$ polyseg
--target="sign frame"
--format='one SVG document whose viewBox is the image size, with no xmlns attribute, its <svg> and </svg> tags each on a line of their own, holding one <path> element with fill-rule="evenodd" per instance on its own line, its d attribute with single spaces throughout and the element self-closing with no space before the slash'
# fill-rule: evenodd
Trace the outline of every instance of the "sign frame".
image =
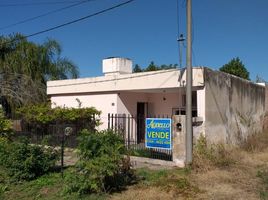
<svg viewBox="0 0 268 200">
<path fill-rule="evenodd" d="M 146 118 L 145 123 L 145 147 L 148 148 L 155 149 L 172 150 L 172 119 L 170 118 Z M 151 128 L 152 129 L 156 131 L 156 132 L 160 132 L 164 130 L 169 132 L 169 138 L 165 140 L 166 139 L 154 139 L 155 144 L 158 141 L 167 141 L 169 142 L 169 146 L 168 147 L 164 147 L 163 148 L 164 144 L 158 144 L 154 146 L 153 143 L 149 143 L 148 140 L 148 132 Z M 152 128 L 148 127 L 149 123 L 149 121 L 155 121 L 159 123 L 161 123 L 158 121 L 167 121 L 164 123 L 169 124 L 169 127 L 167 128 Z"/>
</svg>

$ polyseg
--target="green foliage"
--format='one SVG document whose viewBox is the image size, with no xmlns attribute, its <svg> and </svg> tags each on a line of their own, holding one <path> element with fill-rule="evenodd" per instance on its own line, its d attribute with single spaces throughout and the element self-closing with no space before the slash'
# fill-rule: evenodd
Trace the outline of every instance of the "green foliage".
<svg viewBox="0 0 268 200">
<path fill-rule="evenodd" d="M 11 177 L 15 180 L 31 180 L 48 172 L 51 168 L 55 166 L 55 163 L 57 159 L 57 153 L 52 149 L 48 147 L 46 148 L 42 146 L 32 145 L 28 143 L 27 139 L 23 138 L 20 142 L 9 142 L 2 139 L 0 142 L 0 166 L 4 167 L 7 171 L 10 177 Z"/>
<path fill-rule="evenodd" d="M 17 110 L 17 113 L 21 118 L 25 122 L 32 125 L 38 126 L 47 125 L 53 123 L 73 123 L 80 127 L 82 123 L 83 124 L 88 124 L 87 128 L 94 129 L 96 125 L 97 126 L 99 122 L 97 118 L 94 118 L 95 115 L 98 116 L 100 115 L 100 111 L 98 111 L 94 108 L 93 107 L 89 108 L 65 108 L 59 107 L 51 108 L 51 104 L 40 104 L 36 105 L 31 105 L 22 107 Z"/>
<path fill-rule="evenodd" d="M 134 74 L 135 73 L 142 72 L 143 70 L 141 68 L 137 63 L 133 69 Z"/>
<path fill-rule="evenodd" d="M 131 180 L 132 173 L 131 173 L 129 160 L 125 159 L 123 155 L 125 151 L 123 140 L 120 136 L 111 131 L 93 132 L 93 133 L 83 129 L 82 134 L 79 140 L 80 141 L 79 150 L 79 161 L 73 170 L 69 171 L 66 176 L 66 183 L 67 185 L 65 190 L 68 194 L 74 192 L 79 194 L 107 192 L 112 190 L 119 189 L 124 186 L 127 182 Z"/>
<path fill-rule="evenodd" d="M 263 188 L 261 188 L 260 193 L 260 199 L 263 200 L 267 200 L 268 198 L 268 170 L 259 170 L 257 173 L 257 177 L 260 178 L 263 184 Z"/>
<path fill-rule="evenodd" d="M 199 189 L 190 183 L 189 178 L 190 171 L 189 168 L 166 170 L 168 169 L 162 170 L 151 170 L 147 168 L 139 168 L 141 169 L 137 169 L 137 176 L 141 178 L 142 180 L 142 184 L 146 185 L 147 186 L 154 186 L 160 188 L 161 188 L 161 190 L 171 191 L 169 190 L 177 191 L 177 193 L 181 195 L 182 194 L 185 196 L 189 197 L 194 195 L 195 193 L 199 192 Z M 178 195 L 177 198 L 179 198 L 180 199 Z"/>
<path fill-rule="evenodd" d="M 9 145 L 9 140 L 5 137 L 0 137 L 0 169 L 5 163 L 6 165 L 7 160 L 9 155 L 8 154 L 10 150 Z"/>
<path fill-rule="evenodd" d="M 220 71 L 234 75 L 245 79 L 250 80 L 249 76 L 249 72 L 248 71 L 245 67 L 241 60 L 237 57 L 238 58 L 233 58 L 231 61 L 224 65 L 219 69 Z"/>
<path fill-rule="evenodd" d="M 133 70 L 134 73 L 142 72 L 153 71 L 164 70 L 169 69 L 173 69 L 177 67 L 179 65 L 175 64 L 165 65 L 159 65 L 161 66 L 156 65 L 152 60 L 151 62 L 147 67 L 143 69 L 138 65 L 136 64 Z"/>
<path fill-rule="evenodd" d="M 12 108 L 14 108 L 31 103 L 38 103 L 46 101 L 46 81 L 49 80 L 73 78 L 77 78 L 79 74 L 77 66 L 73 62 L 66 58 L 61 57 L 61 52 L 62 50 L 60 45 L 57 41 L 50 39 L 41 44 L 39 44 L 29 41 L 21 34 L 17 33 L 9 36 L 0 36 L 0 84 L 2 89 L 0 92 L 0 96 L 4 98 Z"/>
<path fill-rule="evenodd" d="M 3 112 L 1 108 L 0 111 L 0 140 L 1 138 L 1 137 L 5 137 L 9 138 L 12 134 L 13 131 L 12 126 L 12 122 L 5 117 Z"/>
</svg>

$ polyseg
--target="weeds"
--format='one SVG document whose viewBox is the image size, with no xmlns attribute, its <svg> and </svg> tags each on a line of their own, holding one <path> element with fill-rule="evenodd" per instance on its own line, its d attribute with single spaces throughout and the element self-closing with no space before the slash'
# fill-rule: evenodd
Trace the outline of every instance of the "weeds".
<svg viewBox="0 0 268 200">
<path fill-rule="evenodd" d="M 266 130 L 261 133 L 256 133 L 249 136 L 247 138 L 240 146 L 241 146 L 241 148 L 249 152 L 259 152 L 265 150 L 268 146 L 268 130 Z"/>
<path fill-rule="evenodd" d="M 199 189 L 192 184 L 191 183 L 189 179 L 190 170 L 189 168 L 172 170 L 151 170 L 144 168 L 137 170 L 137 175 L 141 180 L 142 178 L 142 185 L 150 186 L 155 187 L 159 187 L 167 192 L 174 191 L 178 194 L 181 195 L 191 197 L 189 196 L 194 196 L 198 191 L 199 193 Z"/>
<path fill-rule="evenodd" d="M 193 169 L 198 170 L 205 171 L 209 170 L 212 166 L 219 167 L 229 167 L 230 165 L 235 163 L 235 161 L 232 150 L 231 148 L 227 148 L 226 145 L 220 143 L 218 144 L 209 144 L 204 136 L 200 136 L 200 137 L 194 147 L 193 155 L 194 153 L 193 166 L 192 164 Z"/>
<path fill-rule="evenodd" d="M 263 186 L 260 190 L 259 192 L 260 194 L 260 199 L 264 200 L 268 200 L 268 170 L 262 170 L 257 172 L 257 178 L 258 176 L 261 180 L 263 184 Z"/>
</svg>

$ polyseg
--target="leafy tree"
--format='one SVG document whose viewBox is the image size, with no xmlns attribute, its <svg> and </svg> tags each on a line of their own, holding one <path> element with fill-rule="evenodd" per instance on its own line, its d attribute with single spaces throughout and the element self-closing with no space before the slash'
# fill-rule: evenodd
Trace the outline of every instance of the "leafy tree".
<svg viewBox="0 0 268 200">
<path fill-rule="evenodd" d="M 179 65 L 175 64 L 171 64 L 167 65 L 164 64 L 159 66 L 157 65 L 152 61 L 151 61 L 149 65 L 147 67 L 143 69 L 138 65 L 136 64 L 133 70 L 133 73 L 143 72 L 154 71 L 162 70 L 173 69 L 177 67 Z"/>
<path fill-rule="evenodd" d="M 137 64 L 136 64 L 133 70 L 134 73 L 138 73 L 143 71 L 139 65 Z"/>
<path fill-rule="evenodd" d="M 145 70 L 146 71 L 153 71 L 160 70 L 157 68 L 159 67 L 155 65 L 153 61 L 151 61 L 151 62 Z"/>
<path fill-rule="evenodd" d="M 219 69 L 220 71 L 234 75 L 245 79 L 250 80 L 249 76 L 249 72 L 248 71 L 245 67 L 241 60 L 240 60 L 238 56 L 237 58 L 233 58 L 231 61 L 224 65 Z"/>
<path fill-rule="evenodd" d="M 57 41 L 49 39 L 42 44 L 37 44 L 29 41 L 21 34 L 0 37 L 0 83 L 1 87 L 0 92 L 0 96 L 3 102 L 7 102 L 9 106 L 13 108 L 31 103 L 42 102 L 46 101 L 46 81 L 58 79 L 77 78 L 79 74 L 77 66 L 70 60 L 61 56 L 61 46 Z"/>
</svg>

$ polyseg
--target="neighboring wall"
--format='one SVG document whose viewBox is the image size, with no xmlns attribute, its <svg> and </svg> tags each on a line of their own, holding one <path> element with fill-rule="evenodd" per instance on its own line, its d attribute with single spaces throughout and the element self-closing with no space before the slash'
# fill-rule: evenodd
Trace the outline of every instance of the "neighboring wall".
<svg viewBox="0 0 268 200">
<path fill-rule="evenodd" d="M 205 68 L 204 72 L 205 84 L 205 134 L 210 141 L 215 142 L 221 142 L 237 144 L 251 134 L 262 131 L 263 123 L 262 125 L 265 108 L 265 89 L 264 87 L 234 76 L 221 72 L 212 70 Z"/>
</svg>

